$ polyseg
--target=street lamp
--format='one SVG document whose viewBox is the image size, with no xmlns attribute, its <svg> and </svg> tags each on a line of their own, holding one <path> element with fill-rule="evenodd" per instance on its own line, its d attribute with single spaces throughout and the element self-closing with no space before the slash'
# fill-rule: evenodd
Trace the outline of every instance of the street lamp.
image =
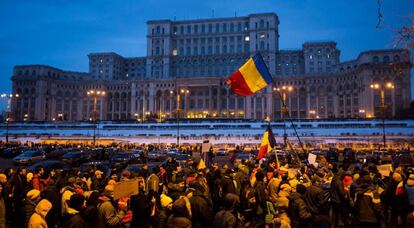
<svg viewBox="0 0 414 228">
<path fill-rule="evenodd" d="M 7 105 L 6 122 L 6 145 L 8 142 L 8 138 L 9 138 L 8 134 L 9 130 L 9 123 L 11 119 L 10 115 L 11 113 L 11 106 L 12 98 L 19 98 L 20 96 L 20 95 L 16 93 L 17 94 L 1 94 L 0 97 L 3 98 L 7 98 Z"/>
<path fill-rule="evenodd" d="M 177 89 L 177 113 L 176 117 L 177 125 L 177 147 L 179 147 L 180 133 L 180 126 L 179 124 L 180 120 L 180 116 L 181 108 L 180 110 L 181 100 L 181 95 L 186 95 L 190 93 L 191 92 L 187 89 L 181 88 L 182 89 Z M 171 91 L 170 90 L 170 94 L 172 94 L 175 92 Z M 185 108 L 185 103 L 184 105 L 184 110 Z"/>
<path fill-rule="evenodd" d="M 64 114 L 62 113 L 58 113 L 58 117 L 60 118 L 57 118 L 61 121 L 65 120 L 64 119 Z"/>
<path fill-rule="evenodd" d="M 282 105 L 281 116 L 284 121 L 285 119 L 285 118 L 289 116 L 289 112 L 287 108 L 286 102 L 288 94 L 293 91 L 293 87 L 291 86 L 281 86 L 283 87 L 273 88 L 274 91 L 282 92 Z M 284 147 L 286 147 L 287 143 L 287 139 L 286 124 L 284 124 Z"/>
<path fill-rule="evenodd" d="M 90 90 L 86 92 L 88 96 L 93 98 L 93 116 L 89 119 L 94 123 L 95 123 L 94 127 L 93 136 L 93 143 L 94 147 L 96 143 L 96 136 L 97 120 L 97 116 L 96 118 L 97 112 L 96 108 L 97 104 L 97 98 L 105 96 L 106 92 L 101 90 Z"/>
<path fill-rule="evenodd" d="M 386 107 L 385 102 L 385 89 L 390 89 L 390 90 L 394 89 L 394 84 L 391 82 L 387 82 L 382 84 L 377 83 L 371 84 L 370 87 L 373 90 L 380 90 L 381 106 L 380 106 L 382 114 L 382 118 L 383 136 L 383 143 L 384 149 L 386 148 L 386 144 L 385 125 L 385 111 Z"/>
</svg>

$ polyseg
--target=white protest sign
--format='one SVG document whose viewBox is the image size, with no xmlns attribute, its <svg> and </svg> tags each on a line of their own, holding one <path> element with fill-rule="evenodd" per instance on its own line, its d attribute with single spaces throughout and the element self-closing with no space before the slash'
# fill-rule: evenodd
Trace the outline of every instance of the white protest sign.
<svg viewBox="0 0 414 228">
<path fill-rule="evenodd" d="M 314 154 L 310 153 L 308 156 L 308 160 L 311 165 L 312 163 L 312 165 L 316 163 L 316 158 L 318 157 Z"/>
<path fill-rule="evenodd" d="M 204 142 L 203 140 L 202 149 L 202 153 L 206 153 L 209 152 L 210 149 L 212 145 L 211 144 L 210 142 L 209 144 L 209 140 L 205 140 Z"/>
</svg>

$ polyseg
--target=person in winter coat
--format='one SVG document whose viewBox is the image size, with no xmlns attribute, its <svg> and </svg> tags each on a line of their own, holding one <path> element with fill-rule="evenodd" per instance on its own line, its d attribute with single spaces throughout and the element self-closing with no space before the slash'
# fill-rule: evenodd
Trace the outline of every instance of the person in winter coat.
<svg viewBox="0 0 414 228">
<path fill-rule="evenodd" d="M 68 203 L 72 195 L 75 194 L 75 190 L 74 185 L 76 181 L 77 180 L 73 177 L 72 177 L 68 179 L 68 185 L 62 188 L 60 192 L 61 194 L 61 215 L 64 216 L 68 213 L 69 208 Z"/>
<path fill-rule="evenodd" d="M 33 214 L 35 212 L 35 208 L 41 199 L 39 190 L 33 189 L 27 193 L 26 197 L 23 201 L 23 208 L 25 216 L 24 223 L 26 227 L 28 223 L 30 218 Z"/>
<path fill-rule="evenodd" d="M 235 194 L 236 193 L 236 189 L 233 181 L 232 174 L 232 170 L 230 169 L 226 169 L 224 174 L 222 177 L 221 182 L 222 196 L 224 196 L 228 193 L 231 193 Z"/>
<path fill-rule="evenodd" d="M 99 228 L 116 227 L 120 227 L 121 225 L 121 221 L 125 215 L 125 211 L 123 211 L 127 208 L 122 208 L 122 210 L 117 210 L 114 205 L 112 201 L 114 188 L 112 185 L 107 185 L 105 188 L 104 192 L 102 197 L 100 197 L 101 202 L 98 206 L 98 220 L 97 227 Z"/>
<path fill-rule="evenodd" d="M 172 207 L 173 203 L 173 201 L 171 198 L 164 194 L 162 194 L 160 198 L 161 204 L 161 208 L 159 212 L 158 219 L 158 227 L 161 228 L 166 228 L 168 219 L 171 214 Z"/>
<path fill-rule="evenodd" d="M 0 228 L 5 228 L 6 226 L 6 206 L 4 201 L 2 191 L 3 193 L 3 187 L 0 183 Z"/>
<path fill-rule="evenodd" d="M 169 218 L 167 223 L 167 227 L 170 228 L 192 228 L 191 215 L 191 208 L 188 204 L 188 199 L 185 199 L 185 197 L 178 198 L 173 204 L 172 210 L 172 214 Z"/>
<path fill-rule="evenodd" d="M 384 193 L 384 199 L 385 203 L 389 208 L 390 212 L 391 210 L 390 226 L 398 226 L 396 227 L 402 226 L 406 216 L 408 205 L 407 194 L 403 184 L 404 174 L 398 167 L 393 174 L 391 182 L 388 184 L 386 189 Z"/>
<path fill-rule="evenodd" d="M 215 216 L 213 222 L 213 226 L 211 227 L 218 228 L 236 228 L 243 227 L 243 223 L 239 218 L 238 214 L 237 209 L 240 203 L 240 199 L 239 199 L 238 195 L 229 193 L 224 198 L 224 209 L 219 211 Z"/>
<path fill-rule="evenodd" d="M 39 166 L 35 168 L 35 173 L 32 180 L 33 186 L 33 188 L 39 190 L 39 191 L 43 191 L 45 184 L 47 184 L 48 180 L 46 180 L 42 179 L 42 175 L 44 174 L 44 168 L 40 166 Z"/>
<path fill-rule="evenodd" d="M 321 227 L 322 225 L 327 226 L 329 226 L 329 211 L 326 200 L 325 200 L 324 196 L 324 192 L 322 188 L 321 187 L 322 180 L 321 179 L 318 175 L 314 175 L 312 178 L 312 186 L 308 187 L 304 196 L 305 201 L 312 215 L 312 227 Z"/>
<path fill-rule="evenodd" d="M 274 203 L 276 203 L 278 197 L 279 187 L 282 180 L 278 174 L 276 175 L 274 175 L 269 181 L 268 185 L 270 200 Z"/>
<path fill-rule="evenodd" d="M 333 226 L 338 226 L 341 219 L 345 227 L 349 227 L 351 219 L 349 217 L 349 213 L 351 209 L 350 198 L 349 191 L 346 190 L 343 181 L 347 182 L 348 184 L 350 179 L 352 184 L 352 177 L 348 175 L 344 175 L 342 171 L 338 171 L 338 172 L 334 177 L 331 183 L 330 191 L 331 195 L 332 216 L 332 220 Z"/>
<path fill-rule="evenodd" d="M 414 169 L 412 168 L 411 168 L 407 170 L 408 179 L 407 180 L 404 187 L 405 187 L 408 199 L 409 208 L 408 209 L 409 212 L 414 212 Z"/>
<path fill-rule="evenodd" d="M 88 225 L 85 220 L 85 216 L 83 213 L 85 201 L 84 197 L 81 195 L 75 194 L 71 196 L 69 203 L 69 212 L 67 216 L 66 221 L 64 225 L 64 228 L 88 228 Z"/>
<path fill-rule="evenodd" d="M 360 227 L 376 227 L 381 228 L 381 220 L 383 220 L 383 210 L 380 198 L 378 193 L 376 192 L 369 175 L 365 175 L 360 183 L 357 189 L 355 206 L 356 204 L 357 217 Z"/>
<path fill-rule="evenodd" d="M 131 224 L 131 227 L 149 228 L 151 225 L 151 217 L 153 206 L 152 201 L 151 203 L 152 198 L 153 197 L 145 194 L 145 190 L 143 185 L 141 185 L 138 195 L 133 195 L 130 199 L 131 209 L 133 216 Z"/>
<path fill-rule="evenodd" d="M 100 199 L 101 194 L 98 192 L 94 191 L 92 192 L 85 192 L 84 195 L 86 199 L 86 207 L 84 211 L 85 219 L 88 225 L 88 227 L 93 227 L 98 221 L 98 206 L 100 202 L 99 197 Z"/>
<path fill-rule="evenodd" d="M 265 216 L 267 208 L 266 199 L 266 191 L 265 193 L 266 188 L 263 182 L 265 176 L 262 170 L 258 170 L 255 175 L 256 180 L 253 187 L 255 195 L 256 202 L 257 208 L 256 213 L 257 217 L 257 221 L 262 221 L 264 218 L 264 214 Z"/>
<path fill-rule="evenodd" d="M 198 228 L 206 228 L 210 227 L 213 217 L 214 219 L 214 214 L 212 206 L 209 200 L 205 197 L 204 192 L 205 190 L 201 184 L 195 181 L 190 183 L 190 188 L 194 189 L 193 195 L 190 199 L 191 210 L 192 214 L 192 221 L 193 227 Z"/>
<path fill-rule="evenodd" d="M 306 188 L 304 185 L 300 184 L 298 186 L 297 184 L 296 192 L 292 192 L 289 196 L 289 214 L 291 218 L 291 227 L 294 228 L 304 228 L 309 227 L 312 215 L 310 212 L 308 207 L 304 199 L 304 196 L 306 192 Z"/>
<path fill-rule="evenodd" d="M 28 224 L 28 228 L 47 228 L 48 226 L 45 219 L 48 213 L 52 207 L 52 205 L 49 200 L 43 199 L 36 205 L 35 212 L 30 218 Z"/>
<path fill-rule="evenodd" d="M 103 179 L 103 172 L 99 170 L 96 170 L 94 174 L 95 174 L 91 179 L 91 185 L 90 190 L 95 191 L 103 192 L 102 191 L 104 186 Z"/>
</svg>

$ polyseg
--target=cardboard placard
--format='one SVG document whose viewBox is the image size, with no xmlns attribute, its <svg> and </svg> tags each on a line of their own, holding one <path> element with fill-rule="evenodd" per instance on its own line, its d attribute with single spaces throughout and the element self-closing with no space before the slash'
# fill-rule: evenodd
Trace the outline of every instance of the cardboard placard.
<svg viewBox="0 0 414 228">
<path fill-rule="evenodd" d="M 318 157 L 314 154 L 310 153 L 308 156 L 308 160 L 311 165 L 312 163 L 312 165 L 316 163 L 316 158 Z"/>
<path fill-rule="evenodd" d="M 212 144 L 207 140 L 203 142 L 202 147 L 202 153 L 206 153 L 209 152 L 210 149 L 212 145 Z"/>
<path fill-rule="evenodd" d="M 138 194 L 138 179 L 132 179 L 134 180 L 129 180 L 116 183 L 114 187 L 114 200 L 116 200 L 122 197 L 134 195 Z"/>
<path fill-rule="evenodd" d="M 387 164 L 383 165 L 378 165 L 377 168 L 380 174 L 384 176 L 390 176 L 390 174 L 393 170 L 392 165 L 390 164 Z"/>
</svg>

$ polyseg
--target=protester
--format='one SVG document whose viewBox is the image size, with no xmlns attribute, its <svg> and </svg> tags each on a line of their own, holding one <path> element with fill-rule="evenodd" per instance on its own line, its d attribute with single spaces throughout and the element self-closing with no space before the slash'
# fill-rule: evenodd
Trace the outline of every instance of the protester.
<svg viewBox="0 0 414 228">
<path fill-rule="evenodd" d="M 136 172 L 129 170 L 101 170 L 94 168 L 83 171 L 76 169 L 65 171 L 39 167 L 31 174 L 24 168 L 6 170 L 0 173 L 0 227 L 109 227 L 138 227 L 142 228 L 191 227 L 213 228 L 236 227 L 291 227 L 295 228 L 328 227 L 412 227 L 414 223 L 414 169 L 410 167 L 393 167 L 389 174 L 377 168 L 378 163 L 329 163 L 325 156 L 317 155 L 318 165 L 308 165 L 304 163 L 294 163 L 292 157 L 273 161 L 271 157 L 258 161 L 238 161 L 234 163 L 210 163 L 210 166 L 193 158 L 185 162 L 170 158 L 157 166 L 150 164 L 142 164 L 143 168 Z M 138 192 L 122 196 L 117 195 L 116 187 L 125 182 L 132 183 L 132 179 L 138 182 Z"/>
<path fill-rule="evenodd" d="M 52 207 L 52 205 L 48 200 L 44 199 L 42 199 L 37 205 L 34 213 L 30 218 L 28 224 L 28 228 L 39 228 L 37 227 L 47 228 L 48 226 L 45 219 L 48 213 Z"/>
</svg>

